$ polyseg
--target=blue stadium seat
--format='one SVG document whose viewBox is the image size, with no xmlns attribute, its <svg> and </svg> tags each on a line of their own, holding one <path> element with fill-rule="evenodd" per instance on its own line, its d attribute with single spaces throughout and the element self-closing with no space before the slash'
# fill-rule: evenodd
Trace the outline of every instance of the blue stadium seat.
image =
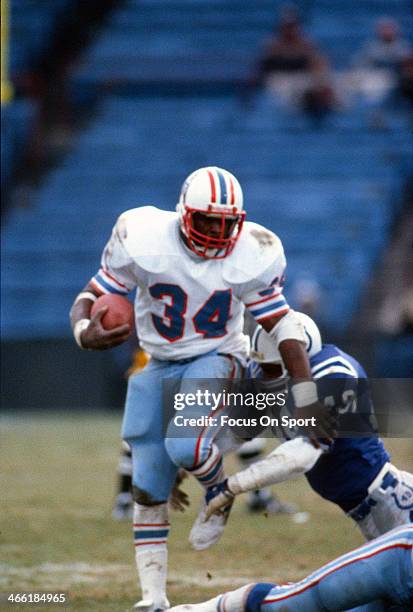
<svg viewBox="0 0 413 612">
<path fill-rule="evenodd" d="M 1 132 L 2 136 L 1 149 L 1 182 L 2 190 L 7 188 L 13 173 L 22 157 L 25 145 L 31 131 L 35 110 L 35 106 L 31 101 L 25 100 L 16 100 L 8 104 L 2 105 L 1 120 Z"/>
<path fill-rule="evenodd" d="M 33 68 L 34 64 L 50 42 L 50 37 L 57 20 L 72 3 L 72 0 L 31 0 L 11 0 L 9 4 L 11 8 L 10 21 L 10 54 L 10 75 L 19 76 Z"/>
</svg>

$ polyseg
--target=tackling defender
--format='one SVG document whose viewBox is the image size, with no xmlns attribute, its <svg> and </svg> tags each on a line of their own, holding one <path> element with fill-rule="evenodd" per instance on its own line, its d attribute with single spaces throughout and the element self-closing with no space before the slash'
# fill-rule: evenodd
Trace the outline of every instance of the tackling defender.
<svg viewBox="0 0 413 612">
<path fill-rule="evenodd" d="M 184 182 L 176 212 L 168 212 L 147 206 L 126 211 L 117 220 L 110 239 L 103 252 L 100 269 L 77 297 L 70 313 L 75 340 L 82 349 L 106 350 L 125 341 L 131 331 L 127 324 L 106 332 L 101 324 L 105 308 L 90 316 L 92 303 L 103 293 L 126 294 L 136 287 L 135 316 L 141 345 L 152 357 L 146 369 L 129 378 L 122 434 L 132 449 L 134 512 L 134 531 L 136 560 L 143 596 L 138 609 L 151 611 L 167 609 L 169 605 L 166 595 L 167 541 L 169 526 L 167 502 L 179 467 L 185 468 L 206 488 L 224 480 L 221 455 L 214 441 L 215 430 L 201 429 L 191 438 L 165 437 L 163 425 L 162 381 L 169 378 L 178 381 L 181 394 L 199 389 L 199 379 L 209 379 L 222 389 L 223 379 L 237 378 L 247 356 L 248 340 L 243 333 L 243 317 L 245 308 L 261 323 L 279 349 L 290 376 L 300 380 L 293 388 L 296 416 L 317 415 L 318 428 L 309 431 L 309 435 L 327 437 L 333 433 L 332 422 L 324 408 L 318 401 L 305 348 L 304 329 L 282 295 L 282 285 L 286 262 L 281 242 L 275 234 L 260 225 L 245 221 L 242 190 L 237 179 L 227 171 L 213 166 L 194 171 Z M 225 515 L 213 516 L 207 522 L 203 513 L 191 531 L 190 540 L 195 548 L 202 549 L 216 541 L 224 529 Z M 209 414 L 208 406 L 194 408 L 197 417 Z M 185 410 L 191 417 L 191 408 L 186 405 Z"/>
<path fill-rule="evenodd" d="M 304 474 L 312 488 L 322 497 L 336 504 L 356 522 L 366 539 L 372 539 L 396 527 L 413 521 L 413 474 L 399 470 L 390 463 L 390 458 L 372 423 L 373 408 L 364 369 L 356 360 L 333 345 L 322 345 L 320 332 L 314 321 L 302 313 L 295 313 L 305 327 L 311 368 L 314 379 L 318 381 L 318 392 L 325 405 L 339 414 L 339 422 L 342 430 L 346 431 L 357 426 L 356 437 L 341 437 L 317 449 L 305 438 L 297 437 L 282 444 L 267 457 L 210 489 L 207 495 L 209 501 L 207 516 L 221 508 L 238 494 L 294 478 Z M 252 339 L 250 375 L 254 377 L 270 376 L 269 385 L 276 385 L 283 380 L 283 365 L 281 356 L 262 327 L 258 326 Z"/>
<path fill-rule="evenodd" d="M 170 612 L 321 612 L 337 612 L 345 610 L 349 612 L 406 612 L 412 609 L 413 599 L 413 526 L 406 525 L 395 529 L 384 535 L 342 556 L 322 567 L 299 582 L 283 585 L 271 583 L 258 583 L 247 585 L 236 590 L 225 593 L 203 603 L 175 606 Z"/>
</svg>

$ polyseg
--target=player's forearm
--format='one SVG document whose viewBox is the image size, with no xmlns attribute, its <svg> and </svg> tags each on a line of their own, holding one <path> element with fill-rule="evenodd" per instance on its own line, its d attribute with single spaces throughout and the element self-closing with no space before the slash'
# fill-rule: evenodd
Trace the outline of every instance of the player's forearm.
<svg viewBox="0 0 413 612">
<path fill-rule="evenodd" d="M 292 381 L 292 385 L 291 390 L 296 408 L 314 405 L 318 400 L 317 388 L 315 383 L 312 379 L 311 369 L 306 351 L 302 343 L 296 340 L 286 339 L 279 344 L 279 349 L 284 363 Z"/>
<path fill-rule="evenodd" d="M 296 339 L 286 339 L 279 344 L 279 348 L 283 361 L 291 379 L 311 379 L 311 372 L 308 357 L 304 345 Z"/>
<path fill-rule="evenodd" d="M 307 340 L 304 326 L 293 311 L 289 310 L 283 317 L 270 317 L 263 322 L 262 326 L 274 341 L 279 350 L 283 362 L 291 380 L 291 393 L 294 404 L 294 414 L 295 418 L 311 419 L 310 424 L 305 427 L 305 435 L 309 436 L 316 447 L 320 444 L 316 438 L 325 438 L 329 441 L 336 433 L 333 419 L 326 409 L 318 400 L 317 386 L 312 379 L 309 360 L 305 348 Z"/>
<path fill-rule="evenodd" d="M 91 310 L 99 295 L 89 283 L 77 297 L 71 309 L 70 314 L 74 338 L 79 347 L 83 349 L 94 350 L 107 350 L 124 342 L 128 337 L 132 328 L 128 322 L 106 330 L 101 321 L 109 309 L 107 304 L 97 308 L 96 313 Z"/>
<path fill-rule="evenodd" d="M 242 493 L 258 489 L 295 478 L 310 470 L 314 465 L 318 459 L 322 451 L 314 448 L 311 444 L 300 438 L 282 444 L 264 459 L 253 464 L 249 468 L 229 477 L 227 483 L 229 490 L 236 495 Z"/>
<path fill-rule="evenodd" d="M 91 285 L 89 283 L 76 298 L 71 308 L 70 313 L 70 317 L 72 328 L 73 329 L 78 321 L 85 319 L 90 319 L 91 310 L 94 302 L 97 299 L 98 295 Z"/>
<path fill-rule="evenodd" d="M 74 302 L 70 311 L 70 319 L 74 337 L 79 347 L 84 348 L 82 337 L 84 331 L 89 327 L 92 307 L 98 296 L 96 292 L 90 284 L 87 284 L 85 288 L 79 293 Z"/>
</svg>

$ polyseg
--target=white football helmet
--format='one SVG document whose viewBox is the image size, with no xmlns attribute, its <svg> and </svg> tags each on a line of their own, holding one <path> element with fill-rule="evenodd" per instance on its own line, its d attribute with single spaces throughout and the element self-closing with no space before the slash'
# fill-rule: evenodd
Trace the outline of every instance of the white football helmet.
<svg viewBox="0 0 413 612">
<path fill-rule="evenodd" d="M 243 195 L 241 187 L 236 177 L 226 170 L 216 167 L 207 167 L 196 170 L 188 176 L 183 184 L 176 209 L 179 214 L 181 231 L 185 237 L 188 247 L 202 257 L 213 259 L 222 259 L 231 253 L 239 237 L 245 217 L 243 209 Z M 210 236 L 196 229 L 196 214 L 220 219 L 220 230 L 218 236 Z"/>
<path fill-rule="evenodd" d="M 259 363 L 270 363 L 283 364 L 282 357 L 273 339 L 259 324 L 255 330 L 251 340 L 251 347 L 250 358 Z M 317 354 L 322 348 L 322 341 L 320 332 L 317 325 L 308 315 L 295 311 L 295 314 L 304 327 L 307 340 L 306 349 L 307 353 L 310 358 Z"/>
</svg>

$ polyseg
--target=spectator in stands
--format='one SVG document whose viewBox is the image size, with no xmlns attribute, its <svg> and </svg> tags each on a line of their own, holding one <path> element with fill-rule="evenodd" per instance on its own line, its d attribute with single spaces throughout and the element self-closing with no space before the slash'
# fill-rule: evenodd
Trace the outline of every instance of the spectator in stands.
<svg viewBox="0 0 413 612">
<path fill-rule="evenodd" d="M 319 65 L 322 55 L 314 42 L 304 35 L 299 19 L 297 11 L 290 8 L 282 13 L 279 27 L 264 44 L 264 51 L 259 61 L 257 79 L 260 83 L 264 83 L 274 77 L 297 75 L 301 76 L 309 74 Z"/>
<path fill-rule="evenodd" d="M 402 38 L 398 22 L 393 19 L 383 17 L 376 21 L 375 38 L 366 42 L 362 49 L 357 54 L 354 61 L 354 71 L 351 78 L 351 85 L 356 93 L 361 93 L 364 98 L 371 103 L 381 105 L 399 88 L 400 72 L 405 61 L 412 52 L 410 47 L 406 40 Z"/>
<path fill-rule="evenodd" d="M 258 67 L 253 79 L 253 86 L 258 87 L 265 87 L 276 95 L 285 100 L 288 105 L 299 106 L 313 116 L 320 117 L 330 110 L 335 106 L 335 96 L 330 76 L 329 61 L 312 40 L 304 34 L 300 21 L 297 9 L 293 7 L 289 7 L 282 12 L 279 25 L 264 45 L 264 50 L 258 62 Z"/>
<path fill-rule="evenodd" d="M 275 32 L 266 43 L 263 55 L 260 61 L 260 74 L 265 78 L 273 74 L 286 73 L 306 73 L 311 72 L 320 60 L 321 54 L 314 42 L 305 36 L 302 30 L 297 13 L 290 10 L 282 15 L 279 27 L 279 33 Z"/>
<path fill-rule="evenodd" d="M 365 69 L 376 70 L 388 70 L 394 72 L 398 72 L 403 61 L 412 53 L 412 49 L 406 40 L 402 38 L 399 25 L 397 21 L 386 17 L 379 19 L 376 23 L 376 38 L 366 43 L 359 54 L 357 61 L 358 67 Z"/>
<path fill-rule="evenodd" d="M 319 120 L 323 119 L 326 115 L 335 109 L 338 108 L 339 104 L 334 85 L 332 79 L 328 62 L 325 58 L 321 58 L 315 66 L 311 74 L 311 79 L 308 85 L 304 90 L 301 97 L 300 104 L 304 111 L 314 119 Z"/>
</svg>

